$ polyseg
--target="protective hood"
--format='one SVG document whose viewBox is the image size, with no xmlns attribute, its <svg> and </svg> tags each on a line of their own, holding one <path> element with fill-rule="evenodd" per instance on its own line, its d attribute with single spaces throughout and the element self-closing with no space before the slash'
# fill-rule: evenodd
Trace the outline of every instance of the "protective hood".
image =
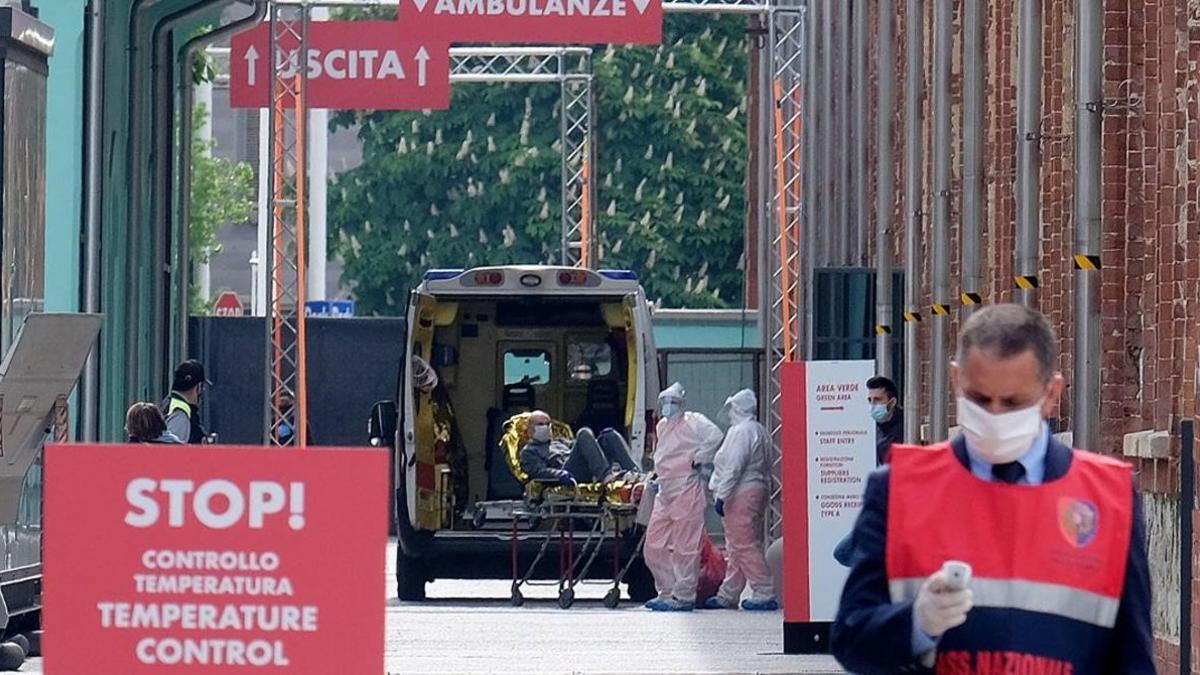
<svg viewBox="0 0 1200 675">
<path fill-rule="evenodd" d="M 757 397 L 751 389 L 744 389 L 737 392 L 726 400 L 723 410 L 731 425 L 755 419 L 757 411 Z"/>
<path fill-rule="evenodd" d="M 660 405 L 667 399 L 675 400 L 681 402 L 686 399 L 686 391 L 680 382 L 675 382 L 667 388 L 661 391 L 657 398 Z"/>
</svg>

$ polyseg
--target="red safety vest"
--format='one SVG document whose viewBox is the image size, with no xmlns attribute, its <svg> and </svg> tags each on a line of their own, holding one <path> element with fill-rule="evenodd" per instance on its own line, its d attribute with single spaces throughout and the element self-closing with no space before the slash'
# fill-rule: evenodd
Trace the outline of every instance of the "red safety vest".
<svg viewBox="0 0 1200 675">
<path fill-rule="evenodd" d="M 989 482 L 975 477 L 946 443 L 926 448 L 899 445 L 892 448 L 887 518 L 886 567 L 892 602 L 913 601 L 924 580 L 949 560 L 963 560 L 973 567 L 974 608 L 963 626 L 950 630 L 938 643 L 937 672 L 955 675 L 1021 672 L 1074 675 L 1100 671 L 1109 645 L 1122 594 L 1131 535 L 1133 506 L 1132 470 L 1128 464 L 1076 449 L 1066 475 L 1037 486 Z"/>
</svg>

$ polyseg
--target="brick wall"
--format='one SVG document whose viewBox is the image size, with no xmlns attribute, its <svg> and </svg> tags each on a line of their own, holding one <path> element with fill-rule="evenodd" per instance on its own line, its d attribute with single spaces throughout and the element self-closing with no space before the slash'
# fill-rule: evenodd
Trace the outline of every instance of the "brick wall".
<svg viewBox="0 0 1200 675">
<path fill-rule="evenodd" d="M 1102 451 L 1120 452 L 1124 434 L 1147 429 L 1170 431 L 1174 437 L 1171 458 L 1136 460 L 1140 489 L 1153 494 L 1178 494 L 1179 421 L 1196 417 L 1197 358 L 1200 347 L 1200 0 L 1104 0 L 1104 94 L 1108 107 L 1104 120 L 1101 156 L 1103 225 L 1101 286 L 1102 328 Z M 1050 317 L 1062 341 L 1060 365 L 1068 380 L 1061 412 L 1063 429 L 1070 429 L 1073 316 L 1074 8 L 1076 0 L 1044 0 L 1043 72 L 1041 288 L 1036 293 L 1036 305 Z M 985 156 L 985 302 L 1013 301 L 1016 154 L 1021 141 L 1017 134 L 1017 0 L 992 0 L 986 4 L 988 23 Z M 897 3 L 897 73 L 895 254 L 898 264 L 903 260 L 904 216 L 912 207 L 903 203 L 904 3 Z M 961 196 L 961 39 L 955 39 L 954 76 L 954 173 L 950 256 L 957 259 Z M 932 212 L 930 62 L 926 61 L 924 213 Z M 1178 645 L 1164 639 L 1157 647 L 1161 672 L 1178 672 Z M 929 318 L 921 324 L 922 391 L 928 391 Z M 932 2 L 926 3 L 926 59 L 932 57 L 933 27 Z M 930 304 L 929 246 L 925 248 L 922 307 Z M 950 321 L 947 349 L 952 350 L 957 321 Z M 922 235 L 928 245 L 933 226 L 926 216 Z M 958 294 L 958 263 L 952 263 L 952 284 Z M 1193 625 L 1200 624 L 1200 605 L 1192 606 Z M 1200 644 L 1200 628 L 1193 628 L 1193 650 Z M 1199 652 L 1192 657 L 1193 673 L 1200 673 Z M 1200 599 L 1200 580 L 1192 595 Z"/>
</svg>

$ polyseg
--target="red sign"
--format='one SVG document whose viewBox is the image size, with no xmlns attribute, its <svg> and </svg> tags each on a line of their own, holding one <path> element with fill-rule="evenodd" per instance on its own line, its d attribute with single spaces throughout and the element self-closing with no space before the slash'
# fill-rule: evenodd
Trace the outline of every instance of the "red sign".
<svg viewBox="0 0 1200 675">
<path fill-rule="evenodd" d="M 661 44 L 663 17 L 662 0 L 400 0 L 398 16 L 404 38 L 413 38 L 419 36 L 451 43 L 487 43 L 498 42 L 577 45 L 603 43 L 636 44 Z"/>
<path fill-rule="evenodd" d="M 283 450 L 251 447 L 160 445 L 51 445 L 46 452 L 45 516 L 44 573 L 45 669 L 52 673 L 91 674 L 273 672 L 322 673 L 379 673 L 384 665 L 385 587 L 381 575 L 386 545 L 385 514 L 388 460 L 380 450 L 321 449 Z"/>
<path fill-rule="evenodd" d="M 403 40 L 394 21 L 330 21 L 309 23 L 308 52 L 303 61 L 307 75 L 306 104 L 311 108 L 399 110 L 444 109 L 449 107 L 449 56 L 447 43 L 425 38 Z M 273 76 L 270 66 L 270 26 L 264 23 L 231 38 L 230 67 L 230 100 L 234 108 L 259 108 L 268 107 Z M 286 78 L 300 75 L 299 42 L 289 31 L 278 50 L 279 72 Z"/>
<path fill-rule="evenodd" d="M 244 309 L 240 299 L 236 292 L 230 291 L 226 291 L 220 295 L 214 305 L 214 315 L 224 317 L 239 317 L 244 315 Z"/>
</svg>

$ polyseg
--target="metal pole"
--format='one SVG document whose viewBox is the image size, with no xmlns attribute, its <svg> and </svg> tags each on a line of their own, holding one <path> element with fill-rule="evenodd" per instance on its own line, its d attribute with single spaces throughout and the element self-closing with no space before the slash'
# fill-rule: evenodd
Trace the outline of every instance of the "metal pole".
<svg viewBox="0 0 1200 675">
<path fill-rule="evenodd" d="M 867 139 L 868 131 L 866 94 L 868 82 L 867 69 L 867 34 L 869 19 L 869 3 L 864 0 L 856 0 L 849 8 L 853 12 L 851 37 L 853 62 L 851 79 L 853 122 L 853 205 L 853 237 L 850 254 L 852 267 L 864 265 L 866 255 L 866 234 L 868 229 L 867 184 L 868 162 Z"/>
<path fill-rule="evenodd" d="M 1038 286 L 1040 227 L 1041 215 L 1040 192 L 1042 92 L 1043 47 L 1042 40 L 1043 25 L 1042 0 L 1021 0 L 1018 36 L 1019 65 L 1018 108 L 1018 156 L 1015 192 L 1017 215 L 1015 250 L 1015 282 L 1019 290 L 1018 297 L 1023 304 L 1032 305 L 1034 300 L 1034 291 Z"/>
<path fill-rule="evenodd" d="M 309 235 L 309 262 L 307 295 L 309 300 L 326 300 L 327 253 L 327 197 L 329 114 L 328 109 L 310 109 L 309 114 Z M 325 21 L 329 19 L 329 9 L 322 7 L 313 7 L 310 21 Z"/>
<path fill-rule="evenodd" d="M 207 157 L 211 157 L 212 153 L 211 144 L 212 139 L 213 93 L 212 82 L 204 81 L 195 85 L 196 101 L 203 105 L 206 111 L 205 120 L 199 130 L 198 135 L 205 148 L 203 154 Z M 212 301 L 211 286 L 211 265 L 206 261 L 197 264 L 195 274 L 200 296 L 206 304 Z M 185 275 L 189 261 L 184 261 L 182 271 Z M 186 86 L 190 90 L 191 86 L 189 82 Z M 190 182 L 186 187 L 190 191 Z"/>
<path fill-rule="evenodd" d="M 837 144 L 842 150 L 838 152 L 837 197 L 838 214 L 837 251 L 836 264 L 842 266 L 849 264 L 851 243 L 851 206 L 852 202 L 851 181 L 851 145 L 850 122 L 852 114 L 851 101 L 851 41 L 850 37 L 851 13 L 850 3 L 845 0 L 841 0 L 838 4 L 837 19 L 836 46 L 838 61 L 836 104 L 835 112 L 837 116 Z"/>
<path fill-rule="evenodd" d="M 964 0 L 963 15 L 964 72 L 963 77 L 963 178 L 960 267 L 962 312 L 961 317 L 964 322 L 982 301 L 981 248 L 981 232 L 985 222 L 984 203 L 984 154 L 983 147 L 985 128 L 984 109 L 986 84 L 985 79 L 986 37 L 985 0 Z"/>
<path fill-rule="evenodd" d="M 931 271 L 933 279 L 931 354 L 931 400 L 929 420 L 930 442 L 945 440 L 947 433 L 947 358 L 946 337 L 950 295 L 949 278 L 949 227 L 951 203 L 951 168 L 953 145 L 951 119 L 951 96 L 950 79 L 953 31 L 953 0 L 936 0 L 933 70 L 933 173 L 935 198 L 934 203 Z"/>
<path fill-rule="evenodd" d="M 817 176 L 821 183 L 821 222 L 823 231 L 828 234 L 832 228 L 837 228 L 834 185 L 833 136 L 836 132 L 833 103 L 834 90 L 833 83 L 833 3 L 829 0 L 824 0 L 819 9 L 821 24 L 821 45 L 818 57 L 820 64 L 820 95 L 821 102 L 819 128 L 821 147 L 818 158 Z M 819 250 L 814 266 L 829 265 L 831 249 L 829 236 L 818 237 Z"/>
<path fill-rule="evenodd" d="M 895 0 L 879 0 L 878 11 L 877 55 L 876 164 L 877 191 L 876 196 L 876 373 L 891 378 L 893 361 L 892 351 L 893 341 L 892 333 L 893 257 L 892 206 L 895 187 L 895 174 L 893 152 L 893 127 L 895 108 L 895 69 L 894 20 Z"/>
<path fill-rule="evenodd" d="M 803 76 L 804 106 L 802 121 L 802 138 L 807 152 L 801 177 L 805 212 L 805 218 L 802 225 L 800 259 L 800 278 L 802 282 L 803 324 L 801 328 L 803 355 L 806 360 L 812 360 L 814 353 L 814 324 L 813 320 L 814 302 L 813 285 L 818 239 L 817 233 L 822 224 L 819 183 L 821 179 L 818 173 L 820 144 L 818 140 L 818 54 L 819 32 L 818 28 L 819 6 L 818 0 L 810 0 L 803 17 L 805 34 L 802 72 Z"/>
<path fill-rule="evenodd" d="M 267 316 L 267 280 L 271 273 L 268 234 L 271 210 L 272 170 L 271 162 L 272 152 L 273 120 L 270 107 L 259 110 L 258 157 L 258 205 L 256 242 L 259 264 L 259 272 L 255 278 L 255 291 L 252 311 L 254 316 L 263 317 Z M 273 85 L 269 100 L 273 107 Z M 270 51 L 273 59 L 276 52 L 273 47 Z"/>
<path fill-rule="evenodd" d="M 753 195 L 757 202 L 757 268 L 759 323 L 760 338 L 764 349 L 764 354 L 768 354 L 772 346 L 771 325 L 770 317 L 773 310 L 773 301 L 769 286 L 772 282 L 770 254 L 772 239 L 771 215 L 772 211 L 772 191 L 771 165 L 772 149 L 771 118 L 773 101 L 771 84 L 773 67 L 768 21 L 770 16 L 754 16 L 750 22 L 758 46 L 757 55 L 757 76 L 753 93 L 757 100 L 756 139 L 757 152 L 756 156 L 757 194 Z M 763 381 L 771 381 L 768 372 Z"/>
<path fill-rule="evenodd" d="M 1099 309 L 1101 222 L 1100 185 L 1101 172 L 1100 155 L 1102 137 L 1103 7 L 1094 0 L 1076 0 L 1076 47 L 1075 70 L 1076 109 L 1075 196 L 1074 221 L 1075 229 L 1075 306 L 1074 421 L 1075 425 L 1074 442 L 1076 447 L 1089 450 L 1100 450 L 1099 401 L 1100 369 L 1099 359 L 1101 318 Z"/>
<path fill-rule="evenodd" d="M 921 398 L 918 341 L 919 337 L 921 278 L 923 262 L 922 254 L 923 198 L 923 153 L 922 142 L 924 73 L 923 0 L 908 0 L 905 23 L 906 48 L 905 104 L 905 194 L 904 201 L 907 217 L 905 236 L 905 285 L 904 428 L 905 442 L 912 443 L 919 441 L 920 407 Z"/>
<path fill-rule="evenodd" d="M 102 220 L 102 159 L 104 68 L 104 0 L 90 0 L 87 10 L 87 73 L 85 107 L 86 122 L 85 135 L 84 239 L 83 278 L 83 308 L 86 313 L 100 313 L 100 255 Z M 99 373 L 97 352 L 93 350 L 88 357 L 81 377 L 79 395 L 80 421 L 79 438 L 83 441 L 94 441 L 98 439 Z"/>
</svg>

